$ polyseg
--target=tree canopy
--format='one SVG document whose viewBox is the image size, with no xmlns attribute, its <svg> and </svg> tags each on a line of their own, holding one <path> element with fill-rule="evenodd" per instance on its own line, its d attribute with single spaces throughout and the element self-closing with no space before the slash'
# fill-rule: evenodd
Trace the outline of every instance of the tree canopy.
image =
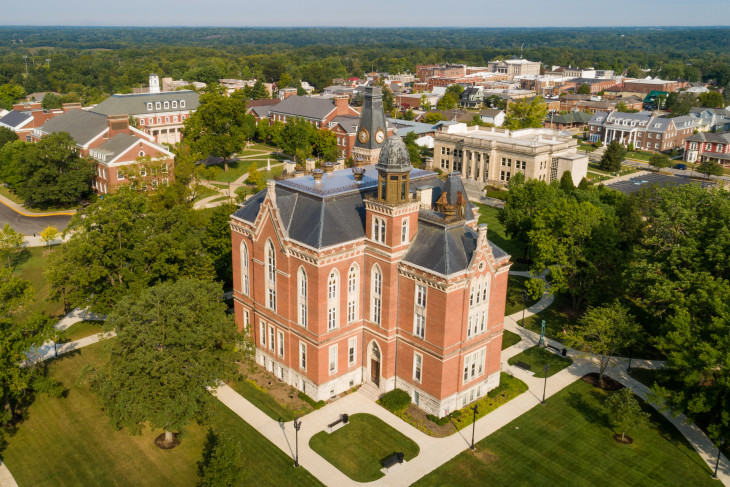
<svg viewBox="0 0 730 487">
<path fill-rule="evenodd" d="M 619 172 L 621 168 L 621 164 L 625 159 L 627 151 L 618 141 L 614 140 L 607 146 L 601 158 L 599 165 L 600 169 L 609 172 Z"/>
<path fill-rule="evenodd" d="M 504 126 L 511 130 L 515 130 L 525 128 L 538 128 L 542 126 L 548 112 L 548 107 L 544 100 L 541 96 L 537 96 L 531 99 L 522 99 L 509 104 L 507 114 L 505 118 Z"/>
</svg>

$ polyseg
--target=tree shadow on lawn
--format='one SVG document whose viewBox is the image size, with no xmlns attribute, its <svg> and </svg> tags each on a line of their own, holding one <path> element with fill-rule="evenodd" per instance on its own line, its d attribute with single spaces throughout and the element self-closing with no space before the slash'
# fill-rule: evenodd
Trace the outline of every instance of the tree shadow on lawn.
<svg viewBox="0 0 730 487">
<path fill-rule="evenodd" d="M 604 424 L 608 421 L 602 408 L 585 400 L 584 394 L 576 392 L 569 392 L 566 402 L 569 406 L 577 412 L 590 424 Z M 606 395 L 598 390 L 590 390 L 590 395 L 602 404 L 605 399 Z"/>
</svg>

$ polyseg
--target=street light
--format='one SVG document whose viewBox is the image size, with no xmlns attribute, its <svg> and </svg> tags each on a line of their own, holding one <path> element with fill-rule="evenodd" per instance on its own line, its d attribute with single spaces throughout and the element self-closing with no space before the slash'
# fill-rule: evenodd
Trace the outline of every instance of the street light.
<svg viewBox="0 0 730 487">
<path fill-rule="evenodd" d="M 545 405 L 546 391 L 546 384 L 547 380 L 548 372 L 550 368 L 550 364 L 546 363 L 544 367 L 545 376 L 544 385 L 543 398 L 541 402 L 541 404 Z"/>
<path fill-rule="evenodd" d="M 718 453 L 716 461 L 716 464 L 714 469 L 713 478 L 717 479 L 718 477 L 717 473 L 718 473 L 719 462 L 721 453 L 721 448 L 725 443 L 726 439 L 720 439 L 720 441 L 718 444 Z"/>
<path fill-rule="evenodd" d="M 628 365 L 627 370 L 628 373 L 631 374 L 631 367 L 633 351 L 633 348 L 630 348 L 630 353 Z"/>
<path fill-rule="evenodd" d="M 295 418 L 293 425 L 294 425 L 295 433 L 295 460 L 294 467 L 297 468 L 300 466 L 298 460 L 298 431 L 300 430 L 302 423 L 302 421 L 297 418 Z"/>
<path fill-rule="evenodd" d="M 475 450 L 475 430 L 476 418 L 478 411 L 478 404 L 475 404 L 472 408 L 473 412 L 474 410 L 473 429 L 472 436 L 472 440 L 470 448 L 472 451 Z"/>
</svg>

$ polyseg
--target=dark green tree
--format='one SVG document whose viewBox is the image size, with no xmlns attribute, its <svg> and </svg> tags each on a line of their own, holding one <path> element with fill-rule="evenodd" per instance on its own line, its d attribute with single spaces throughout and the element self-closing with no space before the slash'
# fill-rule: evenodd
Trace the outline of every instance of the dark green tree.
<svg viewBox="0 0 730 487">
<path fill-rule="evenodd" d="M 611 394 L 605 403 L 605 407 L 606 415 L 611 426 L 620 432 L 621 440 L 624 440 L 626 433 L 642 429 L 648 426 L 650 418 L 650 414 L 644 411 L 631 388 L 625 387 Z"/>
<path fill-rule="evenodd" d="M 218 435 L 211 428 L 206 438 L 206 443 L 204 447 L 202 461 L 198 463 L 199 487 L 230 487 L 238 484 L 244 467 L 241 461 L 242 448 L 238 441 L 231 436 L 224 434 Z"/>
<path fill-rule="evenodd" d="M 320 130 L 316 130 L 314 134 L 314 144 L 313 151 L 317 156 L 326 161 L 331 162 L 335 161 L 340 155 L 337 145 L 337 137 L 333 132 L 327 129 Z"/>
<path fill-rule="evenodd" d="M 671 166 L 671 161 L 669 157 L 663 154 L 657 153 L 651 156 L 649 160 L 649 165 L 653 167 L 656 171 L 657 170 Z"/>
<path fill-rule="evenodd" d="M 719 176 L 723 175 L 724 171 L 722 165 L 714 161 L 707 160 L 707 161 L 702 162 L 698 165 L 696 170 L 701 173 L 705 175 L 708 180 L 711 175 L 715 176 Z"/>
<path fill-rule="evenodd" d="M 572 175 L 570 171 L 565 171 L 561 177 L 560 182 L 560 188 L 565 194 L 569 195 L 575 190 L 575 186 L 573 182 Z"/>
<path fill-rule="evenodd" d="M 718 108 L 724 108 L 725 102 L 723 95 L 716 91 L 710 91 L 706 93 L 700 93 L 697 97 L 698 101 L 703 107 Z"/>
<path fill-rule="evenodd" d="M 621 168 L 621 163 L 625 160 L 626 154 L 626 150 L 619 142 L 614 140 L 606 148 L 602 156 L 599 166 L 600 169 L 609 172 L 619 172 Z"/>
<path fill-rule="evenodd" d="M 7 144 L 18 140 L 18 138 L 14 131 L 6 127 L 0 127 L 0 150 Z"/>
<path fill-rule="evenodd" d="M 629 64 L 626 70 L 626 76 L 630 78 L 641 78 L 645 77 L 645 74 L 637 64 Z"/>
<path fill-rule="evenodd" d="M 298 162 L 302 162 L 313 153 L 317 133 L 317 129 L 310 123 L 302 118 L 295 117 L 289 119 L 283 126 L 274 139 L 275 143 L 287 154 L 297 157 Z"/>
<path fill-rule="evenodd" d="M 672 117 L 688 115 L 692 107 L 696 106 L 697 102 L 697 96 L 693 93 L 683 93 L 671 92 L 666 99 L 666 109 L 670 111 L 670 116 Z"/>
<path fill-rule="evenodd" d="M 43 109 L 58 109 L 62 108 L 62 101 L 60 97 L 52 92 L 48 92 L 43 98 L 41 104 Z"/>
<path fill-rule="evenodd" d="M 516 130 L 524 128 L 537 128 L 541 127 L 548 113 L 548 107 L 544 100 L 540 95 L 532 99 L 523 99 L 513 102 L 508 105 L 508 112 L 505 118 L 504 126 L 511 130 Z"/>
<path fill-rule="evenodd" d="M 226 313 L 227 307 L 222 298 L 223 290 L 221 284 L 191 279 L 182 279 L 175 282 L 165 282 L 146 289 L 137 296 L 129 296 L 121 300 L 118 307 L 108 317 L 106 326 L 116 331 L 117 337 L 111 344 L 108 360 L 104 366 L 90 376 L 92 388 L 98 395 L 113 425 L 118 428 L 127 428 L 136 435 L 147 424 L 164 431 L 163 445 L 170 447 L 174 445 L 174 433 L 179 432 L 191 421 L 203 421 L 209 416 L 211 403 L 215 400 L 207 389 L 217 387 L 218 381 L 230 378 L 236 369 L 238 343 L 246 337 L 238 334 L 232 316 Z"/>
<path fill-rule="evenodd" d="M 203 240 L 205 251 L 212 261 L 215 272 L 218 280 L 224 283 L 224 287 L 228 288 L 232 287 L 232 255 L 231 242 L 230 215 L 236 211 L 237 207 L 234 203 L 227 203 L 213 208 L 209 219 L 205 225 L 205 236 Z"/>
<path fill-rule="evenodd" d="M 576 93 L 579 94 L 590 95 L 591 93 L 591 88 L 589 84 L 585 83 L 584 83 L 577 89 Z"/>
</svg>

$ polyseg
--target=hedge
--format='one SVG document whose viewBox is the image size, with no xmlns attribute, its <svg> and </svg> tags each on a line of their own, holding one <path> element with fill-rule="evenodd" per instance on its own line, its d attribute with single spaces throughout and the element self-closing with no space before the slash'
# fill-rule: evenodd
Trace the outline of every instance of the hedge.
<svg viewBox="0 0 730 487">
<path fill-rule="evenodd" d="M 383 395 L 378 401 L 383 407 L 395 414 L 403 411 L 411 404 L 411 397 L 406 391 L 399 389 L 395 389 Z"/>
</svg>

